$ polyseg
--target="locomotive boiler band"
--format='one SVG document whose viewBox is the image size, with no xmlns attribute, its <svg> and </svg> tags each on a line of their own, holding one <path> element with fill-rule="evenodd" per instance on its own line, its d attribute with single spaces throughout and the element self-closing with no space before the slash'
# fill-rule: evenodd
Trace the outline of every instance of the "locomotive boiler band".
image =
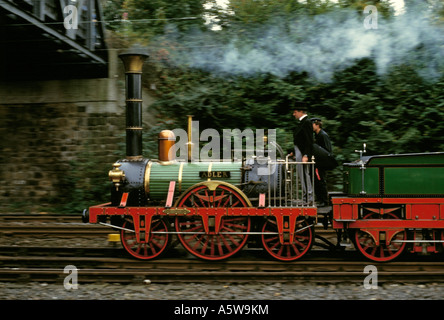
<svg viewBox="0 0 444 320">
<path fill-rule="evenodd" d="M 253 134 L 252 148 L 258 152 L 232 156 L 232 150 L 220 160 L 209 156 L 210 150 L 220 157 L 219 145 L 211 141 L 200 155 L 198 148 L 200 139 L 192 118 L 188 117 L 188 133 L 184 130 L 162 131 L 158 137 L 158 159 L 142 157 L 142 118 L 141 73 L 146 54 L 137 52 L 120 55 L 125 66 L 127 119 L 126 158 L 115 162 L 108 174 L 112 184 L 110 202 L 84 209 L 84 222 L 105 224 L 119 230 L 123 247 L 133 257 L 146 260 L 160 257 L 177 239 L 188 252 L 201 259 L 216 261 L 231 257 L 245 247 L 261 245 L 270 256 L 281 261 L 295 261 L 306 255 L 314 244 L 315 228 L 319 217 L 326 217 L 328 224 L 338 232 L 338 247 L 345 236 L 351 238 L 359 251 L 369 260 L 385 262 L 400 256 L 407 248 L 412 252 L 437 252 L 443 249 L 444 239 L 444 152 L 413 154 L 366 156 L 355 162 L 344 164 L 343 192 L 330 195 L 325 207 L 317 207 L 313 199 L 313 181 L 316 158 L 310 157 L 314 154 L 312 124 L 303 113 L 295 115 L 310 128 L 310 133 L 301 125 L 295 131 L 295 147 L 300 153 L 295 161 L 282 154 L 282 148 L 276 143 L 275 130 L 268 130 L 268 150 L 264 151 L 263 131 L 256 131 L 256 140 L 251 129 L 239 133 Z M 185 159 L 174 156 L 181 150 L 187 150 Z M 201 135 L 207 138 L 218 133 L 210 130 Z M 299 135 L 309 135 L 306 140 L 300 139 Z M 275 154 L 279 149 L 280 157 Z"/>
</svg>

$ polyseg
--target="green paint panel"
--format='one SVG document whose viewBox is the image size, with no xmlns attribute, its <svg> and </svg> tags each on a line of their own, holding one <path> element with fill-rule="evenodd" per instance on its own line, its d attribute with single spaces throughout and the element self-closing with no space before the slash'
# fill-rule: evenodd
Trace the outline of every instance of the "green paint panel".
<svg viewBox="0 0 444 320">
<path fill-rule="evenodd" d="M 208 172 L 209 170 L 210 162 L 183 163 L 182 178 L 179 182 L 180 163 L 176 163 L 168 165 L 163 165 L 154 161 L 151 167 L 149 185 L 149 198 L 152 200 L 162 200 L 166 199 L 170 181 L 176 181 L 175 196 L 179 196 L 183 192 L 195 184 L 200 182 L 207 181 L 208 178 L 200 178 L 200 172 Z M 230 178 L 211 178 L 211 180 L 218 180 L 230 183 L 234 185 L 239 185 L 241 182 L 241 162 L 212 162 L 210 172 L 226 171 L 230 172 Z"/>
<path fill-rule="evenodd" d="M 444 167 L 404 167 L 394 168 L 388 167 L 384 169 L 384 186 L 386 195 L 399 194 L 429 194 L 433 195 L 438 194 L 444 194 Z"/>
<path fill-rule="evenodd" d="M 344 167 L 344 172 L 349 172 L 344 174 L 344 192 L 351 194 L 360 194 L 362 190 L 362 170 L 358 167 Z M 379 194 L 379 168 L 366 168 L 364 171 L 364 190 L 368 196 L 368 194 Z"/>
</svg>

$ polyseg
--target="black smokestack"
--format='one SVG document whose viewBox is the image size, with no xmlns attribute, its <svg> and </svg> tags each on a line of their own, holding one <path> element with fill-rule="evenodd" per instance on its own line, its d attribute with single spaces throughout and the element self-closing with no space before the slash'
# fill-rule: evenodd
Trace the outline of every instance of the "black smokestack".
<svg viewBox="0 0 444 320">
<path fill-rule="evenodd" d="M 142 159 L 142 86 L 141 77 L 143 64 L 148 55 L 140 49 L 132 49 L 119 55 L 124 64 L 126 85 L 126 158 L 130 160 L 138 160 Z"/>
</svg>

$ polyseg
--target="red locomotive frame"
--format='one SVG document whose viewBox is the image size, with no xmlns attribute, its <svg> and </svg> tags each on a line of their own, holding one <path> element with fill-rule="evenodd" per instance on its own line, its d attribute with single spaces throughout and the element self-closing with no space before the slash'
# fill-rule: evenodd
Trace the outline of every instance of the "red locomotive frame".
<svg viewBox="0 0 444 320">
<path fill-rule="evenodd" d="M 202 222 L 205 232 L 216 234 L 220 232 L 221 221 L 223 217 L 232 216 L 267 217 L 275 217 L 279 236 L 281 243 L 284 243 L 284 234 L 288 234 L 288 241 L 293 242 L 297 217 L 317 217 L 317 209 L 312 207 L 303 207 L 293 208 L 289 207 L 273 208 L 238 207 L 232 208 L 176 208 L 154 207 L 109 207 L 110 202 L 102 205 L 94 206 L 89 208 L 90 223 L 97 223 L 99 222 L 97 217 L 102 215 L 109 216 L 131 216 L 134 222 L 137 240 L 142 243 L 147 243 L 146 239 L 140 239 L 140 232 L 150 233 L 151 220 L 155 216 L 173 217 L 182 216 L 194 216 L 202 218 Z M 209 222 L 212 217 L 214 220 L 214 225 Z M 142 219 L 144 222 L 144 226 L 139 225 Z"/>
<path fill-rule="evenodd" d="M 158 257 L 168 248 L 172 236 L 176 235 L 187 251 L 200 258 L 208 260 L 220 260 L 228 258 L 240 251 L 246 243 L 250 235 L 260 236 L 264 247 L 269 254 L 279 260 L 286 261 L 293 261 L 299 259 L 309 251 L 314 241 L 314 225 L 311 221 L 317 221 L 317 208 L 312 206 L 300 207 L 265 207 L 264 194 L 260 194 L 259 207 L 253 207 L 247 197 L 236 187 L 227 183 L 213 180 L 196 184 L 188 190 L 177 200 L 176 204 L 172 206 L 172 197 L 167 197 L 166 206 L 140 207 L 126 206 L 127 194 L 123 193 L 120 207 L 113 206 L 109 203 L 95 206 L 89 208 L 89 223 L 100 223 L 120 229 L 121 233 L 122 244 L 129 253 L 138 259 L 152 259 Z M 104 223 L 114 217 L 124 223 Z M 253 227 L 253 220 L 261 219 L 259 226 Z M 170 194 L 174 193 L 174 180 L 170 184 Z M 188 202 L 191 198 L 195 199 L 192 203 Z M 173 224 L 175 231 L 171 230 Z"/>
</svg>

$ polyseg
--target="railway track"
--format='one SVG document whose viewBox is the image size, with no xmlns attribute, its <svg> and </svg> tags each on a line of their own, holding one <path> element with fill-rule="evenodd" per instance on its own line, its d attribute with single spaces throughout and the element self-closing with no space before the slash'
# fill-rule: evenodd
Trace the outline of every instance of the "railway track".
<svg viewBox="0 0 444 320">
<path fill-rule="evenodd" d="M 311 282 L 333 283 L 342 282 L 362 282 L 366 276 L 363 269 L 370 263 L 358 259 L 353 253 L 343 253 L 343 255 L 330 258 L 321 257 L 322 253 L 318 252 L 308 255 L 306 259 L 301 261 L 290 263 L 261 259 L 247 253 L 241 257 L 219 262 L 207 262 L 188 257 L 178 258 L 167 257 L 152 261 L 141 261 L 122 256 L 120 249 L 84 248 L 81 256 L 78 248 L 57 248 L 51 249 L 39 247 L 33 247 L 21 248 L 26 255 L 17 254 L 9 248 L 0 247 L 0 281 L 14 281 L 25 282 L 34 281 L 57 282 L 62 283 L 67 274 L 63 272 L 66 266 L 74 266 L 78 271 L 78 283 L 105 282 L 134 283 L 141 283 L 146 280 L 157 283 L 180 282 Z M 371 264 L 378 270 L 378 282 L 444 282 L 444 261 L 426 261 L 402 261 L 383 264 Z M 342 258 L 349 258 L 345 262 Z"/>
<path fill-rule="evenodd" d="M 109 234 L 111 229 L 98 225 L 86 224 L 82 223 L 80 215 L 34 214 L 25 215 L 17 214 L 0 214 L 0 236 L 23 236 L 27 237 L 48 235 L 49 236 L 65 237 L 80 236 L 101 236 L 105 234 Z"/>
<path fill-rule="evenodd" d="M 366 276 L 363 269 L 370 264 L 377 268 L 379 282 L 444 282 L 444 260 L 442 256 L 434 256 L 434 261 L 430 261 L 430 257 L 414 255 L 396 262 L 382 264 L 367 262 L 355 251 L 345 251 L 330 254 L 327 250 L 313 250 L 303 260 L 290 263 L 285 263 L 264 258 L 263 250 L 245 250 L 237 257 L 221 262 L 207 262 L 196 259 L 177 247 L 164 257 L 153 261 L 141 261 L 128 257 L 120 245 L 99 247 L 84 247 L 54 246 L 49 243 L 45 246 L 0 246 L 0 281 L 16 281 L 21 282 L 38 281 L 62 283 L 67 274 L 63 272 L 66 266 L 76 266 L 78 273 L 78 283 L 106 282 L 139 283 L 147 280 L 160 283 L 173 282 L 302 282 L 362 282 Z M 64 216 L 34 215 L 30 216 L 0 215 L 0 236 L 17 237 L 36 237 L 55 236 L 69 239 L 85 236 L 96 236 L 101 237 L 112 232 L 111 228 L 79 223 L 79 216 Z M 320 229 L 321 234 L 326 235 L 330 232 Z"/>
<path fill-rule="evenodd" d="M 74 225 L 63 224 L 59 225 L 53 225 L 49 226 L 37 225 L 0 225 L 0 235 L 9 236 L 43 236 L 48 235 L 60 237 L 85 236 L 102 236 L 111 233 L 112 229 L 108 228 L 98 225 Z"/>
<path fill-rule="evenodd" d="M 52 223 L 56 222 L 65 223 L 80 223 L 82 222 L 81 218 L 81 214 L 53 214 L 42 213 L 38 214 L 0 214 L 0 224 L 11 222 L 15 223 L 20 222 L 29 223 L 36 222 L 40 223 L 47 222 Z"/>
</svg>

